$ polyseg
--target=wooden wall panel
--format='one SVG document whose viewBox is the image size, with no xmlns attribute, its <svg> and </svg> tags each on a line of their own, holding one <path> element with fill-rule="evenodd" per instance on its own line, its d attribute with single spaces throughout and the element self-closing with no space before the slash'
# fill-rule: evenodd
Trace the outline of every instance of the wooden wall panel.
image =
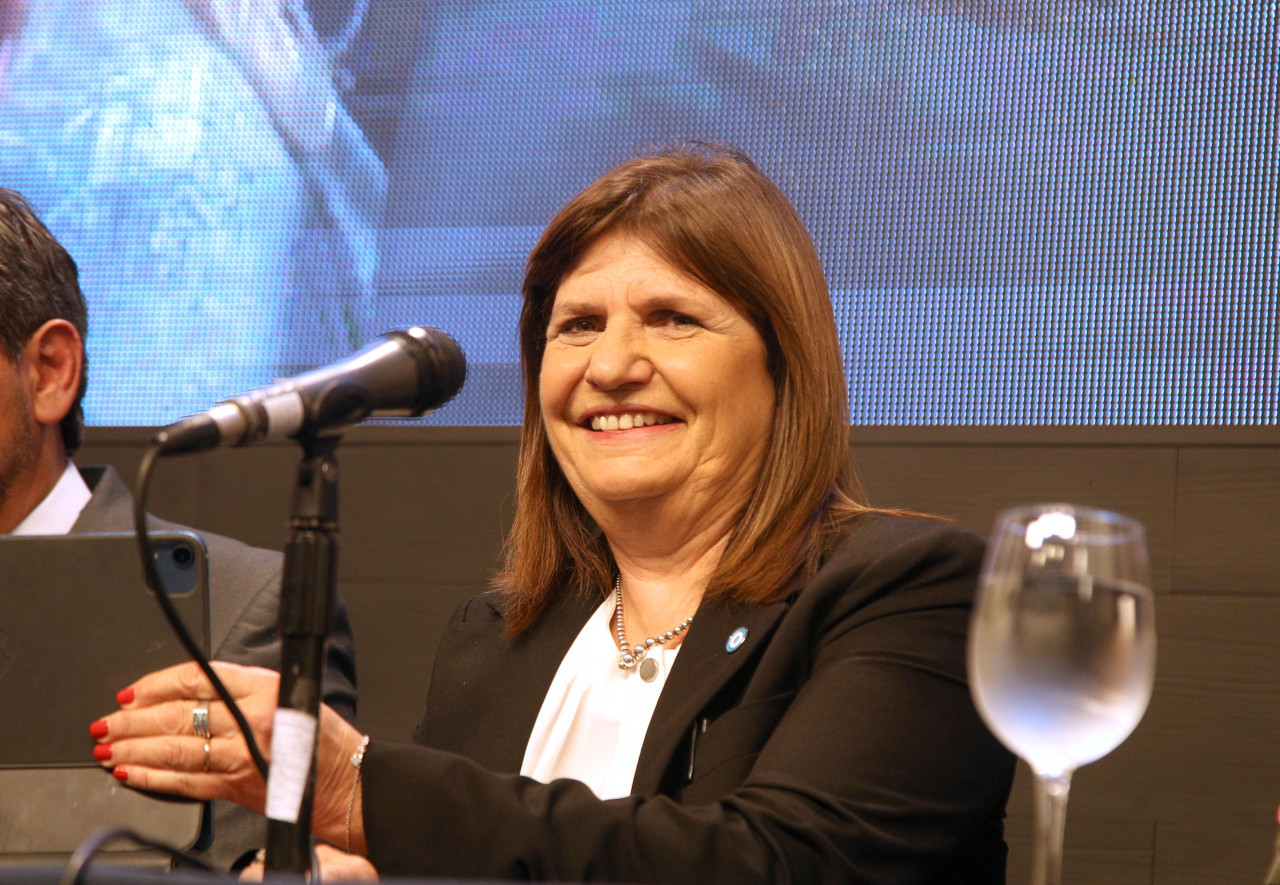
<svg viewBox="0 0 1280 885">
<path fill-rule="evenodd" d="M 514 447 L 450 445 L 430 448 L 356 446 L 342 453 L 344 496 L 342 515 L 343 548 L 342 576 L 365 581 L 396 581 L 408 586 L 425 583 L 485 583 L 500 563 L 499 553 L 513 514 L 516 455 Z"/>
<path fill-rule="evenodd" d="M 1068 810 L 1063 869 L 1063 882 L 1096 885 L 1151 885 L 1153 872 L 1153 847 L 1155 840 L 1155 827 L 1151 822 L 1131 819 L 1105 819 L 1074 816 Z M 1013 885 L 1030 881 L 1032 866 L 1032 844 L 1034 825 L 1029 808 L 1025 814 L 1012 814 L 1006 823 L 1006 841 L 1010 844 L 1006 880 Z M 1015 796 L 1030 795 L 1031 787 L 1028 774 L 1021 772 L 1015 787 Z"/>
<path fill-rule="evenodd" d="M 1262 447 L 1186 447 L 1179 452 L 1175 567 L 1179 576 L 1178 589 L 1210 592 L 1280 594 L 1280 459 L 1280 446 Z"/>
<path fill-rule="evenodd" d="M 1274 737 L 1280 727 L 1280 644 L 1269 639 L 1280 620 L 1280 600 L 1249 596 L 1227 597 L 1172 595 L 1157 602 L 1158 648 L 1157 684 L 1149 710 L 1133 735 L 1112 754 L 1079 770 L 1073 780 L 1068 821 L 1068 845 L 1079 847 L 1082 827 L 1087 834 L 1095 821 L 1140 821 L 1155 826 L 1153 882 L 1247 882 L 1260 880 L 1276 828 L 1275 813 L 1280 797 L 1280 751 Z M 1181 846 L 1190 839 L 1203 859 L 1198 866 L 1183 867 L 1169 858 L 1191 856 Z M 1223 821 L 1229 821 L 1235 847 L 1230 851 L 1214 843 Z M 1031 815 L 1015 793 L 1010 813 Z M 1071 871 L 1067 882 L 1088 882 Z M 1197 870 L 1203 878 L 1187 878 L 1186 869 Z"/>
<path fill-rule="evenodd" d="M 1192 821 L 1157 823 L 1153 885 L 1255 885 L 1262 882 L 1272 858 L 1272 843 L 1276 831 L 1275 822 L 1271 821 L 1265 836 L 1260 839 L 1257 823 L 1252 817 L 1237 814 L 1208 816 Z"/>
<path fill-rule="evenodd" d="M 295 445 L 280 444 L 238 449 L 223 449 L 161 462 L 153 482 L 156 513 L 184 521 L 189 519 L 202 528 L 236 537 L 253 544 L 271 549 L 282 549 L 286 538 L 286 524 L 299 461 L 299 451 Z M 175 484 L 186 471 L 195 471 L 198 481 L 194 499 L 180 503 L 168 500 Z M 180 516 L 170 514 L 170 507 L 180 512 Z"/>
<path fill-rule="evenodd" d="M 1081 770 L 1073 790 L 1076 810 L 1102 817 L 1136 817 L 1175 821 L 1238 810 L 1254 814 L 1262 825 L 1271 825 L 1280 795 L 1280 746 L 1274 738 L 1280 727 L 1280 646 L 1272 637 L 1280 620 L 1280 599 L 1173 595 L 1157 602 L 1158 655 L 1156 688 L 1146 715 L 1130 739 L 1109 756 Z"/>
<path fill-rule="evenodd" d="M 1178 453 L 1171 447 L 1131 446 L 854 445 L 853 452 L 861 477 L 874 505 L 911 508 L 946 515 L 985 534 L 990 532 L 997 512 L 1014 505 L 1058 501 L 1097 506 L 1125 513 L 1145 522 L 1153 566 L 1153 585 L 1158 593 L 1170 589 L 1174 527 L 1174 497 Z"/>
</svg>

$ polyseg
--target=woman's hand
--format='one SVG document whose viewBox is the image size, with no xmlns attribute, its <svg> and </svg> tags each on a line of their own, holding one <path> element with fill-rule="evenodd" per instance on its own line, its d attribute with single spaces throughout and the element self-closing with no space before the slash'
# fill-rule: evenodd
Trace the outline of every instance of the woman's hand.
<svg viewBox="0 0 1280 885">
<path fill-rule="evenodd" d="M 93 756 L 128 786 L 202 799 L 228 799 L 263 814 L 266 800 L 266 783 L 255 767 L 239 728 L 224 704 L 216 696 L 206 677 L 195 663 L 184 663 L 147 675 L 118 694 L 122 709 L 90 725 L 90 733 L 98 742 Z M 358 852 L 364 849 L 362 798 L 351 756 L 361 746 L 362 734 L 327 706 L 322 705 L 319 725 L 312 829 L 320 838 Z M 213 667 L 244 714 L 262 753 L 269 759 L 272 729 L 279 691 L 279 674 L 272 670 L 213 661 Z M 196 734 L 198 725 L 206 726 L 208 738 Z"/>
<path fill-rule="evenodd" d="M 360 856 L 346 853 L 332 846 L 322 843 L 315 846 L 315 859 L 319 869 L 319 882 L 378 882 L 378 872 L 368 860 Z M 241 881 L 262 881 L 265 869 L 263 861 L 255 861 L 241 872 L 240 877 Z"/>
<path fill-rule="evenodd" d="M 93 755 L 120 780 L 132 787 L 204 799 L 229 799 L 261 813 L 265 806 L 266 784 L 255 767 L 235 721 L 196 663 L 184 663 L 147 675 L 116 695 L 123 709 L 91 724 L 90 733 L 98 742 Z M 216 662 L 212 665 L 245 716 L 264 755 L 269 753 L 272 724 L 278 696 L 279 675 L 273 670 Z M 207 722 L 208 738 L 197 735 L 197 718 Z M 197 715 L 197 709 L 207 711 L 207 721 Z"/>
</svg>

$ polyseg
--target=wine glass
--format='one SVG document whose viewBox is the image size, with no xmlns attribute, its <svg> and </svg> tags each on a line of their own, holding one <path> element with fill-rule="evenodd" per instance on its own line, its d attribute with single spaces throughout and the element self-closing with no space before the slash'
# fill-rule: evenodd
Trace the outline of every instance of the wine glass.
<svg viewBox="0 0 1280 885">
<path fill-rule="evenodd" d="M 1059 885 L 1067 797 L 1073 770 L 1106 755 L 1126 739 L 1143 716 L 1152 692 L 1155 666 L 1154 612 L 1143 527 L 1135 520 L 1109 511 L 1067 504 L 1044 504 L 1013 508 L 999 514 L 983 565 L 968 638 L 968 671 L 975 704 L 988 727 L 1008 747 L 1031 766 L 1037 787 L 1033 885 Z"/>
</svg>

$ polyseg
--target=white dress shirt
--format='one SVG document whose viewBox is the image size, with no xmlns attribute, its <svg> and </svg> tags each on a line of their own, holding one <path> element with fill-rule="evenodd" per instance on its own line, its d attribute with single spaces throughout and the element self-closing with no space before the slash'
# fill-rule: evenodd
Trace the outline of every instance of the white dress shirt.
<svg viewBox="0 0 1280 885">
<path fill-rule="evenodd" d="M 655 680 L 645 683 L 636 670 L 619 669 L 619 652 L 609 625 L 616 606 L 611 595 L 590 617 L 561 662 L 546 695 L 527 744 L 520 773 L 545 783 L 558 778 L 571 778 L 585 783 L 601 799 L 629 796 L 648 724 L 679 648 L 654 647 L 647 656 L 660 666 Z"/>
<path fill-rule="evenodd" d="M 81 512 L 92 497 L 91 492 L 73 463 L 69 459 L 62 474 L 52 491 L 12 530 L 11 535 L 64 535 L 70 532 Z"/>
</svg>

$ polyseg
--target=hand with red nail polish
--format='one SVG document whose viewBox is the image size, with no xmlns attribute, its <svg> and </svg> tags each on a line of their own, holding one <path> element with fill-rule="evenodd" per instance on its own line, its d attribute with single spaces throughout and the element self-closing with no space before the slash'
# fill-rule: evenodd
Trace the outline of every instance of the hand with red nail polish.
<svg viewBox="0 0 1280 885">
<path fill-rule="evenodd" d="M 132 788 L 177 794 L 197 799 L 228 799 L 262 813 L 265 807 L 266 783 L 257 770 L 233 718 L 219 699 L 203 672 L 192 662 L 154 672 L 134 682 L 116 698 L 123 707 L 91 725 L 91 734 L 104 740 L 94 753 L 99 762 L 114 765 L 113 774 Z M 321 708 L 316 759 L 316 785 L 311 828 L 318 837 L 364 849 L 362 820 L 347 813 L 353 802 L 351 795 L 351 756 L 364 736 L 326 705 Z M 215 662 L 214 668 L 245 716 L 261 751 L 269 754 L 279 689 L 279 674 L 272 670 Z M 198 720 L 208 736 L 196 735 L 196 708 L 206 710 Z"/>
<path fill-rule="evenodd" d="M 93 757 L 101 764 L 114 767 L 115 776 L 135 788 L 178 794 L 200 799 L 229 799 L 261 812 L 265 804 L 265 783 L 254 766 L 234 720 L 216 694 L 208 680 L 193 662 L 151 673 L 119 691 L 115 699 L 122 708 L 90 724 L 90 735 L 98 742 Z M 219 675 L 244 712 L 264 753 L 268 751 L 280 677 L 274 671 L 215 662 Z M 206 711 L 200 721 L 208 736 L 197 736 L 194 710 L 199 706 Z"/>
</svg>

